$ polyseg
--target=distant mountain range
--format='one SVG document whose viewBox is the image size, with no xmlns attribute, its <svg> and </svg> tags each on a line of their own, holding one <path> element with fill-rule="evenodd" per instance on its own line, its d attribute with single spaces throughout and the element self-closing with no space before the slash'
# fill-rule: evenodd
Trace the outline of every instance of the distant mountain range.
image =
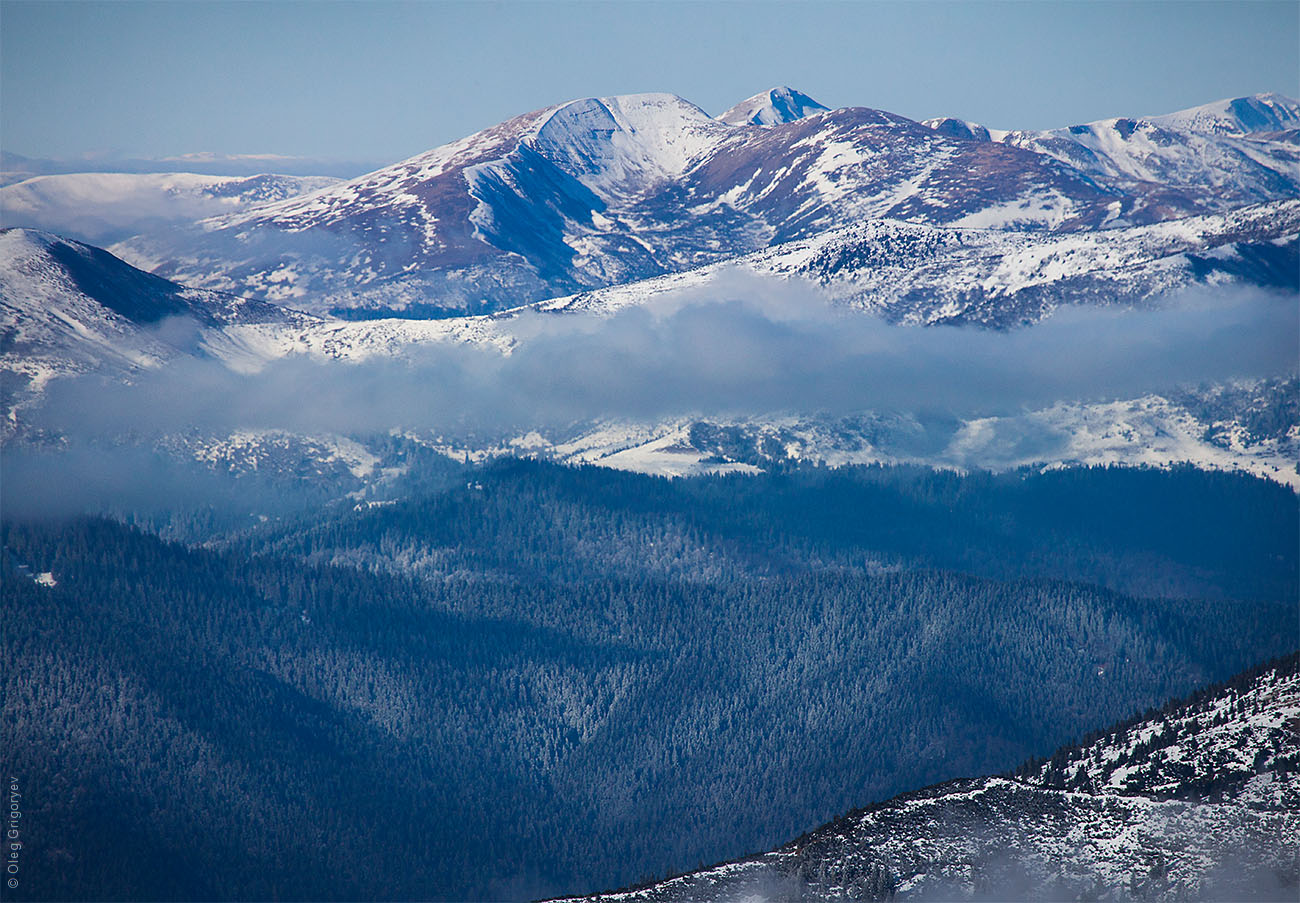
<svg viewBox="0 0 1300 903">
<path fill-rule="evenodd" d="M 399 311 L 433 303 L 452 310 L 482 312 L 689 269 L 875 218 L 930 226 L 1064 232 L 1127 227 L 1300 195 L 1300 153 L 1293 130 L 1300 103 L 1275 95 L 1261 95 L 1143 120 L 1111 120 L 1049 133 L 993 132 L 947 119 L 926 124 L 865 107 L 828 110 L 797 90 L 779 88 L 749 99 L 716 118 L 674 95 L 654 94 L 582 99 L 528 113 L 416 157 L 318 191 L 124 241 L 111 249 L 128 261 L 182 283 L 260 297 L 322 313 L 336 308 Z"/>
<path fill-rule="evenodd" d="M 352 161 L 266 153 L 258 154 L 232 154 L 201 152 L 150 158 L 136 158 L 114 153 L 89 154 L 70 158 L 38 158 L 0 150 L 0 185 L 9 184 L 39 175 L 95 173 L 120 173 L 143 174 L 180 173 L 244 177 L 273 173 L 289 175 L 351 178 L 383 165 L 383 161 Z"/>
<path fill-rule="evenodd" d="M 49 381 L 90 371 L 128 380 L 167 361 L 198 357 L 247 373 L 289 355 L 352 360 L 409 356 L 437 342 L 467 342 L 510 351 L 521 341 L 520 314 L 607 314 L 682 294 L 725 297 L 738 274 L 907 324 L 972 324 L 1001 330 L 1037 322 L 1061 305 L 1149 304 L 1181 288 L 1238 286 L 1300 292 L 1300 201 L 1293 155 L 1300 104 L 1273 94 L 1222 102 L 1162 117 L 1105 121 L 1052 133 L 996 132 L 947 119 L 923 124 L 869 109 L 827 110 L 798 91 L 782 88 L 755 95 L 715 119 L 670 94 L 581 100 L 532 113 L 348 183 L 301 177 L 90 174 L 43 176 L 0 189 L 7 219 L 76 220 L 83 230 L 116 230 L 149 217 L 172 224 L 113 247 L 142 270 L 107 251 L 48 232 L 12 228 L 0 235 L 0 365 L 6 385 L 3 436 L 18 437 Z M 912 461 L 950 466 L 1017 466 L 1038 461 L 1195 461 L 1211 467 L 1239 466 L 1295 484 L 1293 380 L 1054 406 L 979 424 L 948 424 L 941 441 L 908 413 L 861 412 L 847 419 L 810 410 L 646 420 L 584 421 L 552 433 L 428 439 L 458 458 L 518 452 L 665 474 L 779 465 L 782 461 Z M 703 421 L 734 437 L 722 447 L 699 438 Z M 1023 447 L 1002 433 L 1025 431 L 1052 439 Z M 183 211 L 233 211 L 178 227 Z M 229 437 L 203 436 L 194 448 L 212 450 Z"/>
<path fill-rule="evenodd" d="M 334 184 L 339 180 L 322 176 L 260 175 L 244 176 L 202 175 L 191 173 L 144 173 L 96 172 L 40 175 L 0 187 L 3 226 L 47 230 L 77 240 L 102 246 L 145 232 L 157 232 L 176 225 L 284 199 Z"/>
<path fill-rule="evenodd" d="M 559 103 L 348 181 L 313 175 L 84 172 L 0 179 L 0 448 L 4 470 L 0 605 L 6 612 L 3 720 L 34 805 L 26 838 L 38 895 L 75 899 L 516 899 L 641 883 L 594 899 L 616 901 L 1294 898 L 1300 877 L 1300 659 L 1289 657 L 998 776 L 989 775 L 1120 716 L 1295 648 L 1300 361 L 1293 355 L 1300 290 L 1300 102 L 1262 94 L 1170 114 L 1027 133 L 822 104 L 785 86 L 752 96 L 714 118 L 673 94 L 622 95 Z M 771 851 L 705 868 L 703 863 L 767 848 L 863 802 L 870 804 Z M 188 157 L 195 170 L 236 162 Z"/>
<path fill-rule="evenodd" d="M 317 360 L 417 359 L 428 349 L 464 342 L 508 352 L 519 345 L 521 313 L 558 318 L 577 312 L 602 316 L 686 292 L 727 291 L 727 279 L 746 272 L 911 322 L 970 322 L 994 325 L 1033 321 L 1058 304 L 1134 300 L 1203 281 L 1284 287 L 1296 271 L 1297 201 L 1166 224 L 1068 235 L 950 230 L 883 221 L 862 224 L 692 272 L 549 301 L 518 312 L 435 320 L 384 319 L 353 322 L 320 317 L 219 292 L 191 289 L 134 268 L 105 251 L 45 233 L 13 229 L 0 233 L 0 369 L 7 386 L 4 437 L 21 440 L 51 381 L 92 373 L 127 382 L 170 361 L 204 359 L 244 374 L 294 354 Z M 908 414 L 864 411 L 848 417 L 809 410 L 721 418 L 700 415 L 656 420 L 581 421 L 559 430 L 477 437 L 425 437 L 422 442 L 458 459 L 520 453 L 666 475 L 777 467 L 805 460 L 835 464 L 895 461 L 1004 468 L 1047 461 L 1158 463 L 1193 460 L 1206 467 L 1238 467 L 1296 485 L 1294 379 L 1100 403 L 1063 403 L 1011 417 L 933 427 Z M 304 462 L 338 458 L 340 447 L 373 462 L 362 479 L 346 476 L 333 492 L 385 492 L 386 446 L 363 436 L 311 435 L 289 443 L 308 450 L 285 457 L 286 435 L 242 432 L 239 436 L 195 435 L 167 440 L 169 450 L 200 460 L 243 459 L 294 474 Z"/>
<path fill-rule="evenodd" d="M 770 853 L 731 862 L 640 889 L 575 899 L 645 903 L 732 901 L 753 898 L 790 901 L 953 899 L 1012 901 L 1053 899 L 1212 900 L 1290 899 L 1300 878 L 1300 658 L 1294 657 L 1127 723 L 1008 776 L 953 781 L 902 795 L 851 813 Z"/>
</svg>

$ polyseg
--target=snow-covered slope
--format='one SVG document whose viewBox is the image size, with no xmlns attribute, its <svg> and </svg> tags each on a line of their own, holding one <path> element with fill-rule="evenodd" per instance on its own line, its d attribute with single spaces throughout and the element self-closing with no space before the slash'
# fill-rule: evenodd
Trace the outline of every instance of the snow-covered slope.
<svg viewBox="0 0 1300 903">
<path fill-rule="evenodd" d="M 806 95 L 786 86 L 779 86 L 746 99 L 716 117 L 721 121 L 733 125 L 772 125 L 794 121 L 816 112 L 825 111 L 829 109 Z"/>
<path fill-rule="evenodd" d="M 149 325 L 167 316 L 185 315 L 219 328 L 229 342 L 213 352 L 242 367 L 294 353 L 351 359 L 406 353 L 432 341 L 452 340 L 490 343 L 507 350 L 516 342 L 511 323 L 523 312 L 606 314 L 688 292 L 727 294 L 737 272 L 779 283 L 790 280 L 832 302 L 875 312 L 893 321 L 909 323 L 967 322 L 1002 328 L 1035 322 L 1062 304 L 1133 303 L 1192 285 L 1254 285 L 1296 292 L 1300 256 L 1300 201 L 1283 201 L 1234 211 L 1121 229 L 1059 234 L 926 226 L 886 220 L 870 220 L 694 270 L 556 298 L 501 314 L 428 320 L 380 319 L 354 322 L 318 318 L 241 300 L 217 292 L 192 290 L 138 270 L 99 249 L 24 230 L 5 231 L 0 269 L 0 295 L 9 342 L 4 359 L 9 367 L 26 373 L 37 356 L 89 361 L 101 353 L 112 360 L 140 341 L 153 348 Z M 153 311 L 143 318 L 122 319 L 123 304 Z M 255 317 L 219 313 L 235 304 L 261 312 Z M 92 273 L 74 272 L 80 261 L 95 261 Z M 117 337 L 112 342 L 90 339 L 105 329 Z"/>
<path fill-rule="evenodd" d="M 263 174 L 249 177 L 202 175 L 191 173 L 122 173 L 88 172 L 37 176 L 0 187 L 0 226 L 39 229 L 102 246 L 134 235 L 280 200 L 322 188 L 339 181 L 330 177 Z"/>
<path fill-rule="evenodd" d="M 13 431 L 19 407 L 32 403 L 51 379 L 95 370 L 123 377 L 142 368 L 153 368 L 179 355 L 238 354 L 238 347 L 223 330 L 238 324 L 261 324 L 281 331 L 311 319 L 269 304 L 203 290 L 189 289 L 132 268 L 104 250 L 46 233 L 19 229 L 0 230 L 0 371 L 6 383 L 3 433 Z"/>
<path fill-rule="evenodd" d="M 1158 126 L 1182 131 L 1207 134 L 1242 136 L 1261 133 L 1276 133 L 1300 128 L 1300 101 L 1275 93 L 1262 93 L 1247 97 L 1226 99 L 1164 115 L 1145 117 Z"/>
<path fill-rule="evenodd" d="M 135 265 L 187 284 L 262 297 L 321 313 L 335 307 L 404 308 L 416 303 L 479 312 L 687 269 L 870 218 L 887 217 L 925 224 L 1068 230 L 1159 220 L 1195 211 L 1200 200 L 1147 185 L 1119 187 L 1032 150 L 951 137 L 899 116 L 859 107 L 827 111 L 802 94 L 778 89 L 742 105 L 737 124 L 718 121 L 678 96 L 658 94 L 583 99 L 536 111 L 385 169 L 311 194 L 204 221 L 192 228 L 138 237 L 114 246 L 113 251 Z"/>
<path fill-rule="evenodd" d="M 1157 187 L 1170 199 L 1192 200 L 1208 209 L 1225 209 L 1238 205 L 1300 195 L 1300 142 L 1295 131 L 1300 125 L 1300 102 L 1277 94 L 1263 94 L 1217 102 L 1166 115 L 1132 118 L 1114 118 L 1047 131 L 998 131 L 950 117 L 925 121 L 939 133 L 978 142 L 996 142 L 1027 149 L 1053 158 L 1082 173 L 1134 190 L 1137 185 Z"/>
<path fill-rule="evenodd" d="M 954 781 L 904 795 L 852 813 L 769 853 L 713 867 L 641 889 L 583 898 L 614 901 L 867 900 L 953 899 L 1036 900 L 1048 899 L 1181 900 L 1291 899 L 1300 871 L 1300 677 L 1295 657 L 1117 728 L 1084 745 L 1061 751 L 1045 762 L 1028 766 L 1016 776 Z"/>
<path fill-rule="evenodd" d="M 326 359 L 360 360 L 375 355 L 406 355 L 429 343 L 442 340 L 499 343 L 504 339 L 483 317 L 428 321 L 386 320 L 354 323 L 323 319 L 272 304 L 209 290 L 189 288 L 134 268 L 104 250 L 45 232 L 15 228 L 0 230 L 0 375 L 5 381 L 5 434 L 13 431 L 18 409 L 36 402 L 50 380 L 94 371 L 121 380 L 180 357 L 194 356 L 216 360 L 236 371 L 255 371 L 271 360 L 295 353 Z"/>
<path fill-rule="evenodd" d="M 1247 284 L 1292 291 L 1300 290 L 1300 201 L 1285 201 L 1130 228 L 1058 234 L 1009 232 L 993 229 L 943 228 L 885 220 L 870 220 L 695 270 L 559 298 L 535 306 L 540 310 L 610 312 L 687 290 L 702 291 L 713 285 L 724 291 L 734 272 L 812 282 L 831 300 L 875 311 L 894 321 L 913 323 L 972 322 L 1001 328 L 1037 321 L 1056 306 L 1074 303 L 1132 303 L 1197 284 Z"/>
<path fill-rule="evenodd" d="M 801 464 L 908 464 L 964 470 L 1077 465 L 1169 466 L 1189 463 L 1206 469 L 1241 470 L 1300 490 L 1300 386 L 1293 377 L 1101 402 L 1065 401 L 1012 415 L 970 418 L 953 422 L 922 420 L 912 414 L 867 411 L 845 417 L 810 412 L 741 417 L 685 417 L 652 422 L 607 421 L 555 433 L 512 436 L 493 447 L 457 442 L 434 443 L 445 453 L 456 458 L 527 453 L 571 464 L 589 464 L 663 476 L 682 476 L 737 470 L 763 470 Z"/>
</svg>

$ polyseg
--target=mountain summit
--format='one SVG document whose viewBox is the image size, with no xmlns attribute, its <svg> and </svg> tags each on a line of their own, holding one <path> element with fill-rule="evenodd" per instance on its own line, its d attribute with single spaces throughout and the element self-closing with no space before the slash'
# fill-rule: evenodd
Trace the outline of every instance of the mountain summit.
<svg viewBox="0 0 1300 903">
<path fill-rule="evenodd" d="M 772 125 L 796 121 L 814 113 L 829 109 L 810 97 L 787 86 L 779 86 L 745 99 L 717 117 L 719 121 L 732 125 Z"/>
<path fill-rule="evenodd" d="M 1272 92 L 1230 99 L 1225 99 L 1164 115 L 1146 117 L 1161 127 L 1206 134 L 1238 136 L 1286 131 L 1300 128 L 1300 101 Z"/>
</svg>

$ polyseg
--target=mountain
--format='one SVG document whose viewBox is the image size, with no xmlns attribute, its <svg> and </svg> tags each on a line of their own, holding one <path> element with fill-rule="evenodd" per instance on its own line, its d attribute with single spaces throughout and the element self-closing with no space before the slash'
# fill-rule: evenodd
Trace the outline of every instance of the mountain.
<svg viewBox="0 0 1300 903">
<path fill-rule="evenodd" d="M 237 371 L 256 369 L 270 360 L 296 353 L 359 360 L 371 355 L 409 353 L 424 344 L 446 338 L 500 344 L 502 336 L 488 331 L 486 318 L 426 321 L 396 320 L 353 322 L 323 319 L 274 304 L 215 291 L 187 287 L 131 266 L 104 249 L 41 231 L 14 228 L 0 230 L 0 370 L 37 391 L 53 378 L 96 370 L 120 378 L 186 355 L 212 358 Z"/>
<path fill-rule="evenodd" d="M 1022 230 L 1072 230 L 1157 221 L 1198 211 L 1209 200 L 1149 183 L 1116 185 L 1031 149 L 954 138 L 897 115 L 863 108 L 821 110 L 804 94 L 779 88 L 740 108 L 754 112 L 737 125 L 718 120 L 677 96 L 658 94 L 583 99 L 528 113 L 451 144 L 319 192 L 204 221 L 189 228 L 135 238 L 112 247 L 122 258 L 177 281 L 304 307 L 314 312 L 353 308 L 396 311 L 428 303 L 464 311 L 489 311 L 578 291 L 684 270 L 872 218 L 893 218 L 915 223 Z"/>
<path fill-rule="evenodd" d="M 1293 899 L 1300 873 L 1300 656 L 1294 656 L 1121 725 L 1084 744 L 1060 750 L 1048 760 L 1028 764 L 1015 775 L 953 781 L 903 795 L 851 813 L 772 852 L 727 863 L 644 888 L 580 899 L 633 901 L 730 901 L 757 897 L 770 900 L 1075 899 L 1156 900 Z"/>
<path fill-rule="evenodd" d="M 1245 97 L 1222 100 L 1169 114 L 1145 117 L 1150 121 L 1160 126 L 1187 132 L 1235 136 L 1246 136 L 1254 134 L 1284 132 L 1300 128 L 1300 102 L 1277 93 L 1263 93 Z"/>
<path fill-rule="evenodd" d="M 780 86 L 761 93 L 742 101 L 715 118 L 730 125 L 772 125 L 795 121 L 816 112 L 823 112 L 829 109 L 807 95 L 785 86 Z"/>
<path fill-rule="evenodd" d="M 690 271 L 553 299 L 536 305 L 537 310 L 607 312 L 652 302 L 663 295 L 724 284 L 738 272 L 811 283 L 830 300 L 881 314 L 892 321 L 922 324 L 975 323 L 1000 329 L 1039 321 L 1057 307 L 1072 304 L 1139 304 L 1191 286 L 1249 285 L 1289 292 L 1300 292 L 1300 200 L 1290 200 L 1139 226 L 1067 233 L 1042 233 L 928 226 L 887 220 L 869 220 Z"/>
<path fill-rule="evenodd" d="M 499 315 L 428 320 L 382 319 L 353 322 L 325 319 L 223 293 L 190 288 L 137 269 L 104 250 L 42 232 L 11 228 L 0 239 L 0 303 L 9 344 L 3 352 L 8 369 L 30 370 L 34 356 L 84 361 L 119 358 L 136 342 L 152 343 L 148 330 L 167 316 L 185 315 L 224 333 L 228 341 L 210 343 L 213 352 L 243 366 L 250 362 L 234 350 L 256 346 L 261 361 L 296 353 L 360 359 L 373 354 L 403 354 L 431 341 L 451 339 L 513 347 L 513 322 L 522 312 L 607 314 L 685 291 L 704 291 L 741 273 L 780 281 L 793 280 L 832 302 L 880 314 L 892 321 L 917 324 L 972 323 L 1001 329 L 1038 321 L 1062 305 L 1139 303 L 1194 286 L 1246 285 L 1300 292 L 1300 201 L 1285 201 L 1149 225 L 1061 234 L 927 226 L 888 220 L 869 220 L 685 272 L 554 298 Z M 167 356 L 156 346 L 146 357 L 159 362 Z"/>
<path fill-rule="evenodd" d="M 1173 197 L 1192 199 L 1204 208 L 1221 209 L 1300 194 L 1300 102 L 1277 94 L 1263 94 L 1221 101 L 1161 116 L 1114 118 L 1047 131 L 1000 131 L 949 117 L 925 121 L 940 134 L 977 142 L 994 142 L 1028 149 L 1058 160 L 1075 170 L 1132 190 L 1144 185 Z"/>
<path fill-rule="evenodd" d="M 221 354 L 231 358 L 237 350 L 222 329 L 239 324 L 260 324 L 280 328 L 305 321 L 303 316 L 274 305 L 205 290 L 186 288 L 130 266 L 102 249 L 36 230 L 0 229 L 0 369 L 6 382 L 6 433 L 14 427 L 17 407 L 32 401 L 51 379 L 95 370 L 123 377 L 142 368 L 153 368 L 177 356 Z"/>
<path fill-rule="evenodd" d="M 108 244 L 147 231 L 161 231 L 171 226 L 284 199 L 326 187 L 339 181 L 333 178 L 264 174 L 243 177 L 200 175 L 193 173 L 114 173 L 82 172 L 53 175 L 40 175 L 0 187 L 0 226 L 43 230 L 98 245 Z"/>
</svg>

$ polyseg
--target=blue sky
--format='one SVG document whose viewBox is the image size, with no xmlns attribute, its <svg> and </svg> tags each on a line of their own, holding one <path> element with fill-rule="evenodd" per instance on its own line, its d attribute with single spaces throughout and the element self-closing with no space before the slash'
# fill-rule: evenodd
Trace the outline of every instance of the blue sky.
<svg viewBox="0 0 1300 903">
<path fill-rule="evenodd" d="M 916 118 L 952 114 L 998 127 L 1047 128 L 1116 115 L 1166 112 L 1223 97 L 1266 91 L 1300 95 L 1300 2 L 849 2 L 443 2 L 35 3 L 0 0 L 0 147 L 34 157 L 113 151 L 145 157 L 193 152 L 276 153 L 383 162 L 405 157 L 531 109 L 576 97 L 645 91 L 676 92 L 713 113 L 772 85 L 790 84 L 830 106 L 868 105 Z"/>
</svg>

